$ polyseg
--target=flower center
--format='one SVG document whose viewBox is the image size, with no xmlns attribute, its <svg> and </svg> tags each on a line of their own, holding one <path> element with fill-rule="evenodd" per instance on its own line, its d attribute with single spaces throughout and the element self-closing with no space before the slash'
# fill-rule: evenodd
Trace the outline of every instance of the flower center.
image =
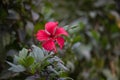
<svg viewBox="0 0 120 80">
<path fill-rule="evenodd" d="M 53 39 L 54 39 L 55 36 L 53 35 L 48 36 Z"/>
</svg>

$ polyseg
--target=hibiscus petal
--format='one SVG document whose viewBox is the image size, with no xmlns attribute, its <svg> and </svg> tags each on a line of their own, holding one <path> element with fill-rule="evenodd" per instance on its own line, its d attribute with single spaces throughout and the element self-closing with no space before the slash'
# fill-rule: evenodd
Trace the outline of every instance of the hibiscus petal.
<svg viewBox="0 0 120 80">
<path fill-rule="evenodd" d="M 64 28 L 57 28 L 55 34 L 56 36 L 63 35 L 68 36 L 68 34 L 65 30 Z"/>
<path fill-rule="evenodd" d="M 56 48 L 54 43 L 53 40 L 49 40 L 45 42 L 43 42 L 42 46 L 45 50 L 49 51 L 53 51 L 52 50 L 56 52 Z"/>
<path fill-rule="evenodd" d="M 45 24 L 45 30 L 49 32 L 50 34 L 54 34 L 55 31 L 57 27 L 58 23 L 59 22 L 49 22 Z"/>
<path fill-rule="evenodd" d="M 63 48 L 64 44 L 64 38 L 60 37 L 56 38 L 56 40 L 61 49 Z"/>
<path fill-rule="evenodd" d="M 49 39 L 49 35 L 44 31 L 46 30 L 39 30 L 36 35 L 37 40 L 42 41 L 48 40 Z"/>
</svg>

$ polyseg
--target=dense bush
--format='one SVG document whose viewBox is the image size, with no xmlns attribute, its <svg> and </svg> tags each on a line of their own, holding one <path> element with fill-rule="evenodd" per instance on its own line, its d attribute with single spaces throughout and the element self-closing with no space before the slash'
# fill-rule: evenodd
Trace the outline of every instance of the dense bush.
<svg viewBox="0 0 120 80">
<path fill-rule="evenodd" d="M 65 66 L 71 71 L 69 71 L 65 74 L 75 80 L 119 80 L 120 78 L 120 23 L 120 14 L 119 16 L 120 10 L 120 1 L 118 0 L 63 0 L 1 0 L 0 3 L 0 48 L 0 79 L 8 79 L 12 80 L 25 79 L 26 75 L 22 74 L 17 76 L 18 77 L 13 77 L 17 74 L 11 74 L 12 72 L 7 70 L 10 66 L 6 63 L 6 61 L 13 62 L 14 55 L 17 55 L 20 50 L 24 47 L 28 49 L 30 49 L 31 45 L 34 44 L 40 47 L 41 47 L 41 43 L 38 42 L 35 37 L 36 32 L 40 29 L 44 29 L 44 24 L 49 21 L 58 21 L 60 24 L 60 26 L 64 27 L 67 31 L 69 33 L 69 37 L 65 38 L 66 42 L 63 50 L 62 50 L 58 48 L 58 51 L 56 55 L 60 57 L 65 63 Z"/>
</svg>

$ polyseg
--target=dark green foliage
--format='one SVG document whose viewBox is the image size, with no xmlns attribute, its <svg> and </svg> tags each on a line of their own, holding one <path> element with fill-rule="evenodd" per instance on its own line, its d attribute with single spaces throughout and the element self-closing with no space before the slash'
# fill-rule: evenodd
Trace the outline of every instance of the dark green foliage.
<svg viewBox="0 0 120 80">
<path fill-rule="evenodd" d="M 70 70 L 70 71 L 67 75 L 75 80 L 120 80 L 120 25 L 120 1 L 118 0 L 0 0 L 0 54 L 0 79 L 6 76 L 10 76 L 15 77 L 13 76 L 17 74 L 11 75 L 10 75 L 8 71 L 5 71 L 8 69 L 8 65 L 6 64 L 6 60 L 12 62 L 13 60 L 13 56 L 17 54 L 18 54 L 19 49 L 20 51 L 23 47 L 30 48 L 31 44 L 36 44 L 41 47 L 41 45 L 37 42 L 35 38 L 35 34 L 39 29 L 43 29 L 44 28 L 44 24 L 48 21 L 57 21 L 61 24 L 59 25 L 62 26 L 68 31 L 69 35 L 69 36 L 66 40 L 65 46 L 62 51 L 58 49 L 58 53 L 57 55 L 62 58 L 66 65 Z M 33 63 L 34 61 L 31 57 L 27 57 L 28 60 L 23 62 L 28 63 L 28 65 L 23 66 L 27 67 Z M 34 73 L 35 68 L 39 66 L 38 63 L 31 68 L 33 71 L 30 73 Z M 27 75 L 21 74 L 20 76 L 19 74 L 17 78 L 21 78 L 20 80 L 27 76 Z M 64 73 L 60 75 L 63 76 L 67 76 Z M 14 78 L 10 79 L 13 80 L 17 80 Z M 42 58 L 38 59 L 38 61 Z M 59 80 L 63 80 L 65 79 L 61 79 Z"/>
<path fill-rule="evenodd" d="M 20 73 L 28 74 L 24 79 L 28 80 L 33 78 L 33 80 L 45 78 L 45 79 L 49 79 L 50 80 L 62 78 L 66 79 L 70 77 L 66 77 L 67 75 L 68 74 L 64 71 L 68 71 L 68 69 L 64 66 L 63 61 L 58 57 L 53 55 L 55 54 L 52 52 L 51 51 L 48 55 L 48 52 L 44 52 L 44 50 L 43 50 L 38 47 L 34 45 L 33 44 L 32 49 L 29 53 L 28 50 L 24 48 L 20 51 L 18 57 L 16 54 L 13 59 L 14 59 L 13 63 L 9 62 L 7 62 L 11 67 L 7 70 L 9 70 L 15 73 L 19 73 L 20 76 L 22 74 Z M 7 77 L 9 78 L 5 78 L 8 79 L 12 77 Z"/>
</svg>

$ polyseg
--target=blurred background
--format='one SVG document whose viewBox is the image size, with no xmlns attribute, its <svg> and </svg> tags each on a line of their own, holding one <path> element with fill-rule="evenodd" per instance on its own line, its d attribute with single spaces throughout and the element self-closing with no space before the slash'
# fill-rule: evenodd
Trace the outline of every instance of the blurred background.
<svg viewBox="0 0 120 80">
<path fill-rule="evenodd" d="M 10 79 L 13 75 L 9 74 L 7 70 L 9 66 L 7 65 L 6 60 L 11 61 L 13 56 L 18 53 L 18 51 L 22 49 L 23 47 L 30 48 L 31 44 L 35 44 L 40 47 L 40 42 L 39 44 L 35 37 L 36 32 L 40 29 L 44 29 L 44 24 L 49 21 L 58 21 L 60 26 L 64 27 L 67 31 L 69 33 L 69 37 L 66 38 L 66 41 L 65 46 L 63 50 L 58 49 L 58 54 L 57 54 L 65 63 L 65 64 L 70 70 L 67 75 L 75 80 L 120 80 L 120 0 L 0 0 L 0 80 L 4 79 L 5 80 L 19 80 L 17 79 Z"/>
</svg>

